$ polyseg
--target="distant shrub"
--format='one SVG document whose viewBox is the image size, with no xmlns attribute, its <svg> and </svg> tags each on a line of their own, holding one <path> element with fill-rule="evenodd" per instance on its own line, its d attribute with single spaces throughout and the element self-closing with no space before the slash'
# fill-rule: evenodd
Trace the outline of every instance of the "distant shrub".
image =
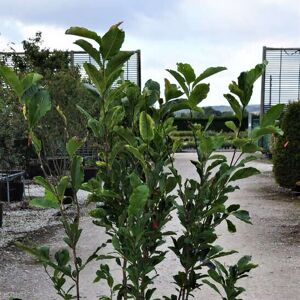
<svg viewBox="0 0 300 300">
<path fill-rule="evenodd" d="M 284 132 L 284 135 L 277 138 L 274 144 L 273 155 L 273 159 L 274 165 L 273 169 L 276 181 L 280 186 L 293 189 L 300 190 L 300 120 L 300 101 L 291 103 L 287 106 L 287 110 L 284 115 L 282 121 L 281 127 Z"/>
</svg>

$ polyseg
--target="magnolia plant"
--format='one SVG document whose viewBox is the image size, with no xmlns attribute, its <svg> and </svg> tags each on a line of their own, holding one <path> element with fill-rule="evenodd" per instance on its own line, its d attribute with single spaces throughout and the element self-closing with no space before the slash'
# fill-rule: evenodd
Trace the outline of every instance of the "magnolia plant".
<svg viewBox="0 0 300 300">
<path fill-rule="evenodd" d="M 255 268 L 250 256 L 241 257 L 237 263 L 228 267 L 217 259 L 237 252 L 233 250 L 227 251 L 217 244 L 216 227 L 225 222 L 230 232 L 236 232 L 235 218 L 251 224 L 249 213 L 237 204 L 228 204 L 228 194 L 238 189 L 236 181 L 259 173 L 257 169 L 245 165 L 256 158 L 253 154 L 261 149 L 256 144 L 263 135 L 281 132 L 273 125 L 283 109 L 282 105 L 272 107 L 262 119 L 261 126 L 255 129 L 248 138 L 240 137 L 240 131 L 243 114 L 252 96 L 253 85 L 263 72 L 265 64 L 261 64 L 247 72 L 242 72 L 237 81 L 229 85 L 230 93 L 224 95 L 236 115 L 237 123 L 226 121 L 226 126 L 234 132 L 233 143 L 235 150 L 229 162 L 226 157 L 215 152 L 227 138 L 221 134 L 210 136 L 206 133 L 214 119 L 211 115 L 205 127 L 190 124 L 196 148 L 197 159 L 192 162 L 199 177 L 183 179 L 174 163 L 176 150 L 180 148 L 180 141 L 172 142 L 171 133 L 176 129 L 173 125 L 173 113 L 185 108 L 192 112 L 203 112 L 199 105 L 206 97 L 211 87 L 203 80 L 227 68 L 221 67 L 208 68 L 198 76 L 189 64 L 177 63 L 177 70 L 167 70 L 176 80 L 175 84 L 165 79 L 164 99 L 160 98 L 159 83 L 149 80 L 142 91 L 132 83 L 121 80 L 124 64 L 134 52 L 120 50 L 126 35 L 117 23 L 102 36 L 85 28 L 72 27 L 65 33 L 81 37 L 75 43 L 93 58 L 95 64 L 85 63 L 84 68 L 98 97 L 99 115 L 94 117 L 78 105 L 77 109 L 86 117 L 87 131 L 93 134 L 99 145 L 97 162 L 98 172 L 95 177 L 83 184 L 82 158 L 76 154 L 83 142 L 75 137 L 70 138 L 66 146 L 71 162 L 70 175 L 58 178 L 56 185 L 41 177 L 34 180 L 45 188 L 45 196 L 35 200 L 30 204 L 41 207 L 52 207 L 60 209 L 66 236 L 64 240 L 69 249 L 59 250 L 52 259 L 48 247 L 26 246 L 18 243 L 19 247 L 35 256 L 44 267 L 59 295 L 64 299 L 80 299 L 80 271 L 92 260 L 113 259 L 119 267 L 123 278 L 119 281 L 112 275 L 108 264 L 101 263 L 95 275 L 95 282 L 106 281 L 110 292 L 98 299 L 136 299 L 140 300 L 161 299 L 182 300 L 191 299 L 196 291 L 207 285 L 217 292 L 223 300 L 238 300 L 244 289 L 238 286 L 239 279 L 246 277 L 251 269 Z M 95 250 L 87 261 L 83 263 L 75 248 L 82 233 L 80 227 L 80 206 L 76 195 L 79 188 L 89 192 L 87 203 L 97 203 L 90 212 L 94 224 L 105 228 L 108 238 Z M 19 79 L 10 69 L 1 67 L 0 71 L 3 78 L 15 91 L 24 105 L 25 116 L 29 126 L 29 135 L 39 155 L 41 148 L 39 141 L 33 130 L 40 119 L 49 109 L 49 103 L 42 111 L 37 98 L 30 95 L 24 100 L 24 79 Z M 173 251 L 181 268 L 173 277 L 175 286 L 176 293 L 158 298 L 154 279 L 158 276 L 157 267 L 165 258 L 168 251 Z M 63 194 L 69 182 L 74 190 L 75 217 L 71 217 L 64 211 Z M 178 217 L 180 232 L 166 231 L 166 226 L 175 213 Z M 98 252 L 107 243 L 112 243 L 113 253 Z M 39 76 L 35 74 L 32 78 L 31 83 L 38 83 Z M 35 123 L 31 123 L 30 114 L 37 115 Z M 65 278 L 70 278 L 73 283 L 70 287 Z"/>
</svg>

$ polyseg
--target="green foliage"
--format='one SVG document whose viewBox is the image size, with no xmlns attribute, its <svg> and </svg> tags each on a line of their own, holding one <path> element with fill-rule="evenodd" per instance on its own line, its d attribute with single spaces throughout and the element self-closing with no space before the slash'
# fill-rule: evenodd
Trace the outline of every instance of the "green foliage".
<svg viewBox="0 0 300 300">
<path fill-rule="evenodd" d="M 85 122 L 85 127 L 98 143 L 96 166 L 100 167 L 95 177 L 83 184 L 83 158 L 76 154 L 83 142 L 77 135 L 67 136 L 65 148 L 70 164 L 65 176 L 59 176 L 55 182 L 38 176 L 35 181 L 46 189 L 44 197 L 35 200 L 32 204 L 41 207 L 59 207 L 66 236 L 64 240 L 69 249 L 59 250 L 52 258 L 47 247 L 26 246 L 21 244 L 17 245 L 35 257 L 44 267 L 59 295 L 64 299 L 80 299 L 80 273 L 92 259 L 114 259 L 122 276 L 121 280 L 114 277 L 107 265 L 100 263 L 94 282 L 105 281 L 109 289 L 109 295 L 102 295 L 99 299 L 129 299 L 148 300 L 155 299 L 154 279 L 158 276 L 157 267 L 165 258 L 168 251 L 164 245 L 167 239 L 173 244 L 168 248 L 175 253 L 181 269 L 173 274 L 177 295 L 164 295 L 163 299 L 180 300 L 191 299 L 196 291 L 206 284 L 213 288 L 223 299 L 234 300 L 244 289 L 236 285 L 254 266 L 248 257 L 241 258 L 237 264 L 227 269 L 218 262 L 218 258 L 233 254 L 235 250 L 227 251 L 217 244 L 217 227 L 224 222 L 231 233 L 237 230 L 234 222 L 235 218 L 251 224 L 249 213 L 236 204 L 228 204 L 228 195 L 238 189 L 232 182 L 257 174 L 257 169 L 245 166 L 254 157 L 241 155 L 252 151 L 260 133 L 248 138 L 241 136 L 242 117 L 251 96 L 254 82 L 262 72 L 262 64 L 240 75 L 237 82 L 229 86 L 231 93 L 226 95 L 238 118 L 239 124 L 227 123 L 228 128 L 233 131 L 232 143 L 236 148 L 230 163 L 225 157 L 214 152 L 227 141 L 225 135 L 210 135 L 208 131 L 213 121 L 213 116 L 209 116 L 205 125 L 189 124 L 198 159 L 192 162 L 198 175 L 198 179 L 182 178 L 174 165 L 174 152 L 181 145 L 170 137 L 175 130 L 173 113 L 183 108 L 190 110 L 190 114 L 204 111 L 198 106 L 207 96 L 210 85 L 201 81 L 225 69 L 221 67 L 209 68 L 197 76 L 193 68 L 187 63 L 177 63 L 177 70 L 168 70 L 178 83 L 174 84 L 165 79 L 165 100 L 160 100 L 160 85 L 150 79 L 142 91 L 132 83 L 122 81 L 117 87 L 113 87 L 114 82 L 121 76 L 123 64 L 133 53 L 121 51 L 125 35 L 119 23 L 110 28 L 102 37 L 90 30 L 79 27 L 72 27 L 66 32 L 89 40 L 80 39 L 75 42 L 95 59 L 97 66 L 86 64 L 84 66 L 96 90 L 95 113 L 91 113 L 87 108 L 76 105 Z M 104 228 L 109 238 L 107 242 L 112 244 L 113 252 L 99 255 L 100 245 L 84 263 L 77 255 L 77 245 L 82 233 L 80 226 L 80 208 L 76 193 L 81 187 L 89 192 L 88 201 L 97 203 L 90 213 L 94 224 Z M 75 218 L 66 214 L 63 200 L 65 189 L 70 186 L 74 192 Z M 260 130 L 267 132 L 278 129 L 272 125 L 281 108 L 277 108 L 265 118 Z M 166 230 L 166 226 L 172 218 L 172 211 L 176 212 L 182 229 L 175 233 Z M 38 121 L 44 116 L 45 111 L 25 103 L 26 113 L 28 108 L 39 115 Z M 63 121 L 63 132 L 68 125 L 69 116 L 57 109 Z M 10 78 L 4 76 L 7 82 L 14 85 L 15 76 L 9 70 Z M 36 128 L 37 122 L 27 120 L 33 135 Z M 66 278 L 73 284 L 68 290 Z M 239 149 L 240 155 L 234 158 Z M 226 292 L 224 297 L 221 288 Z"/>
<path fill-rule="evenodd" d="M 287 108 L 283 116 L 281 123 L 281 128 L 284 133 L 282 136 L 276 136 L 272 151 L 274 164 L 273 169 L 276 181 L 279 185 L 287 188 L 299 190 L 300 180 L 300 101 L 288 104 Z"/>
<path fill-rule="evenodd" d="M 237 281 L 243 278 L 248 277 L 248 273 L 253 269 L 258 266 L 252 263 L 251 262 L 251 256 L 244 256 L 234 265 L 233 265 L 228 268 L 224 265 L 217 262 L 215 262 L 215 269 L 209 269 L 208 273 L 212 282 L 206 279 L 202 281 L 209 286 L 221 296 L 223 300 L 238 300 L 242 298 L 238 298 L 245 290 L 244 288 L 236 286 Z M 220 285 L 224 290 L 224 295 L 218 286 Z"/>
</svg>

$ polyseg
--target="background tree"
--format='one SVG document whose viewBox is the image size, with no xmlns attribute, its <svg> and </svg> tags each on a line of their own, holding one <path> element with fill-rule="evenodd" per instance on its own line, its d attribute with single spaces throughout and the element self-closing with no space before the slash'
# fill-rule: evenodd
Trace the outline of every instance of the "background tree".
<svg viewBox="0 0 300 300">
<path fill-rule="evenodd" d="M 300 101 L 291 103 L 287 106 L 287 109 L 283 117 L 281 127 L 284 133 L 284 135 L 277 137 L 274 146 L 273 155 L 273 159 L 274 167 L 273 167 L 275 178 L 277 182 L 280 186 L 293 189 L 300 190 Z"/>
</svg>

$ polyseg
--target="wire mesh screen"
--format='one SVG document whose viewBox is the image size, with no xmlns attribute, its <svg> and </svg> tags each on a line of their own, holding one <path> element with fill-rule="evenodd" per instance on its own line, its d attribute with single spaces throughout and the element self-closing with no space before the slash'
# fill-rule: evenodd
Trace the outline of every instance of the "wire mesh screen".
<svg viewBox="0 0 300 300">
<path fill-rule="evenodd" d="M 261 110 L 262 115 L 264 113 L 272 106 L 279 103 L 286 103 L 300 99 L 300 48 L 273 48 L 263 47 L 263 60 L 269 61 L 262 78 Z"/>
<path fill-rule="evenodd" d="M 140 50 L 136 50 L 129 60 L 124 64 L 123 68 L 124 72 L 121 79 L 130 81 L 136 84 L 141 88 L 141 61 Z M 90 56 L 90 55 L 84 52 L 78 51 L 69 51 L 71 65 L 78 66 L 83 79 L 87 78 L 87 75 L 83 67 L 84 62 L 88 62 L 94 64 L 96 64 L 94 60 Z M 12 55 L 24 56 L 24 53 L 18 52 L 0 52 L 0 62 L 3 61 L 7 65 L 13 67 Z"/>
</svg>

